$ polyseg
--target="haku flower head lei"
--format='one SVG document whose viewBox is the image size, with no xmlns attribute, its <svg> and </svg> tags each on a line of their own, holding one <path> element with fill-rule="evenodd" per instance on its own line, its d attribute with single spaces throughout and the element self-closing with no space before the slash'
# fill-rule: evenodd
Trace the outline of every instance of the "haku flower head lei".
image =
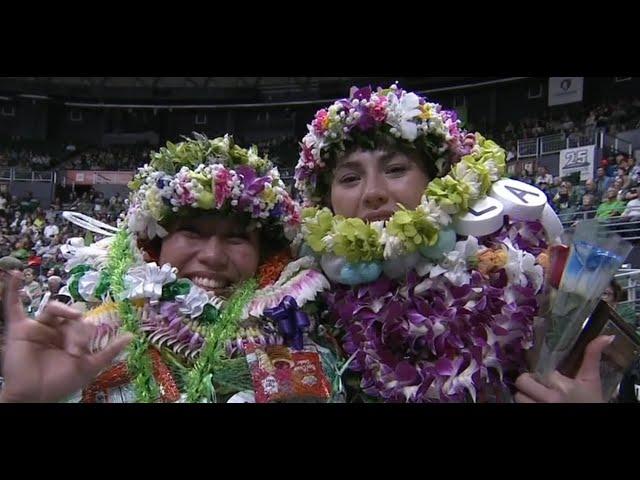
<svg viewBox="0 0 640 480">
<path fill-rule="evenodd" d="M 317 112 L 301 145 L 301 154 L 295 172 L 296 187 L 301 193 L 306 206 L 316 204 L 326 192 L 328 185 L 325 176 L 328 172 L 328 165 L 352 146 L 370 147 L 383 142 L 389 142 L 415 150 L 424 155 L 431 163 L 426 167 L 435 174 L 441 174 L 452 163 L 473 148 L 473 137 L 465 138 L 455 111 L 444 110 L 439 104 L 429 102 L 415 93 L 402 90 L 395 84 L 389 88 L 373 91 L 370 87 L 353 89 L 349 98 L 337 101 L 326 109 Z"/>
<path fill-rule="evenodd" d="M 299 214 L 295 204 L 288 193 L 278 171 L 267 158 L 260 157 L 255 147 L 244 149 L 235 144 L 231 136 L 209 139 L 202 135 L 195 133 L 193 138 L 177 144 L 169 143 L 151 156 L 151 162 L 140 169 L 130 185 L 132 192 L 127 219 L 127 228 L 141 240 L 153 240 L 156 236 L 161 238 L 167 235 L 166 227 L 173 217 L 189 214 L 189 209 L 214 210 L 227 214 L 238 213 L 248 215 L 257 227 L 270 229 L 275 226 L 289 239 L 294 237 L 299 221 Z"/>
</svg>

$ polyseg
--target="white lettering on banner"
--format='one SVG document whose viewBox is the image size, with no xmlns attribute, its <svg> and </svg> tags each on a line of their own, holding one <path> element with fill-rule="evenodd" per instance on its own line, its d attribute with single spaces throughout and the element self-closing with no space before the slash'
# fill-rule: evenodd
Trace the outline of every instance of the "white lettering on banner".
<svg viewBox="0 0 640 480">
<path fill-rule="evenodd" d="M 559 156 L 559 173 L 561 178 L 568 176 L 576 172 L 580 172 L 580 181 L 584 181 L 593 178 L 595 158 L 595 145 L 589 145 L 591 146 L 579 147 L 570 149 L 562 150 Z"/>
</svg>

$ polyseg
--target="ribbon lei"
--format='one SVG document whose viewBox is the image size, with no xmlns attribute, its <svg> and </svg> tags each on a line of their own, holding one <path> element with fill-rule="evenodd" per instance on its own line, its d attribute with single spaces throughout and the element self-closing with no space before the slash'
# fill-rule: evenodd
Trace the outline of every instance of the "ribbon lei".
<svg viewBox="0 0 640 480">
<path fill-rule="evenodd" d="M 306 313 L 299 308 L 295 299 L 290 296 L 286 296 L 278 306 L 264 311 L 264 315 L 276 322 L 279 330 L 287 344 L 297 350 L 302 350 L 304 343 L 303 341 L 305 328 L 310 325 L 310 321 Z"/>
</svg>

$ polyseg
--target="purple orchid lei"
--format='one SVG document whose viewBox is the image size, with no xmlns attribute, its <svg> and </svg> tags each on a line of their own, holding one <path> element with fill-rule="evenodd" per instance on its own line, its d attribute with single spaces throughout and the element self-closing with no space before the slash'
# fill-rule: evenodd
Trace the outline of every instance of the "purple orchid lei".
<svg viewBox="0 0 640 480">
<path fill-rule="evenodd" d="M 351 287 L 336 285 L 325 297 L 331 318 L 340 333 L 342 348 L 347 356 L 355 356 L 348 369 L 360 375 L 360 390 L 368 396 L 386 402 L 450 402 L 481 401 L 496 392 L 512 388 L 515 378 L 524 370 L 526 350 L 533 344 L 533 321 L 539 307 L 533 286 L 510 285 L 504 268 L 487 276 L 472 268 L 470 283 L 458 287 L 442 276 L 431 278 L 410 271 L 402 283 L 383 276 L 373 283 Z M 513 220 L 507 222 L 501 231 L 480 240 L 487 245 L 507 239 L 524 251 L 536 255 L 547 248 L 541 223 Z"/>
</svg>

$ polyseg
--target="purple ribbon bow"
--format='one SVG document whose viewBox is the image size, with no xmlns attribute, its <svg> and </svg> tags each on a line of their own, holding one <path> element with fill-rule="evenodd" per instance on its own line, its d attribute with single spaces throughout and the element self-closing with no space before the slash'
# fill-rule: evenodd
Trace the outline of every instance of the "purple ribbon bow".
<svg viewBox="0 0 640 480">
<path fill-rule="evenodd" d="M 299 308 L 295 299 L 287 295 L 277 307 L 264 310 L 264 315 L 277 323 L 278 329 L 287 344 L 297 350 L 303 349 L 303 341 L 304 329 L 310 325 L 310 321 L 306 313 Z"/>
</svg>

